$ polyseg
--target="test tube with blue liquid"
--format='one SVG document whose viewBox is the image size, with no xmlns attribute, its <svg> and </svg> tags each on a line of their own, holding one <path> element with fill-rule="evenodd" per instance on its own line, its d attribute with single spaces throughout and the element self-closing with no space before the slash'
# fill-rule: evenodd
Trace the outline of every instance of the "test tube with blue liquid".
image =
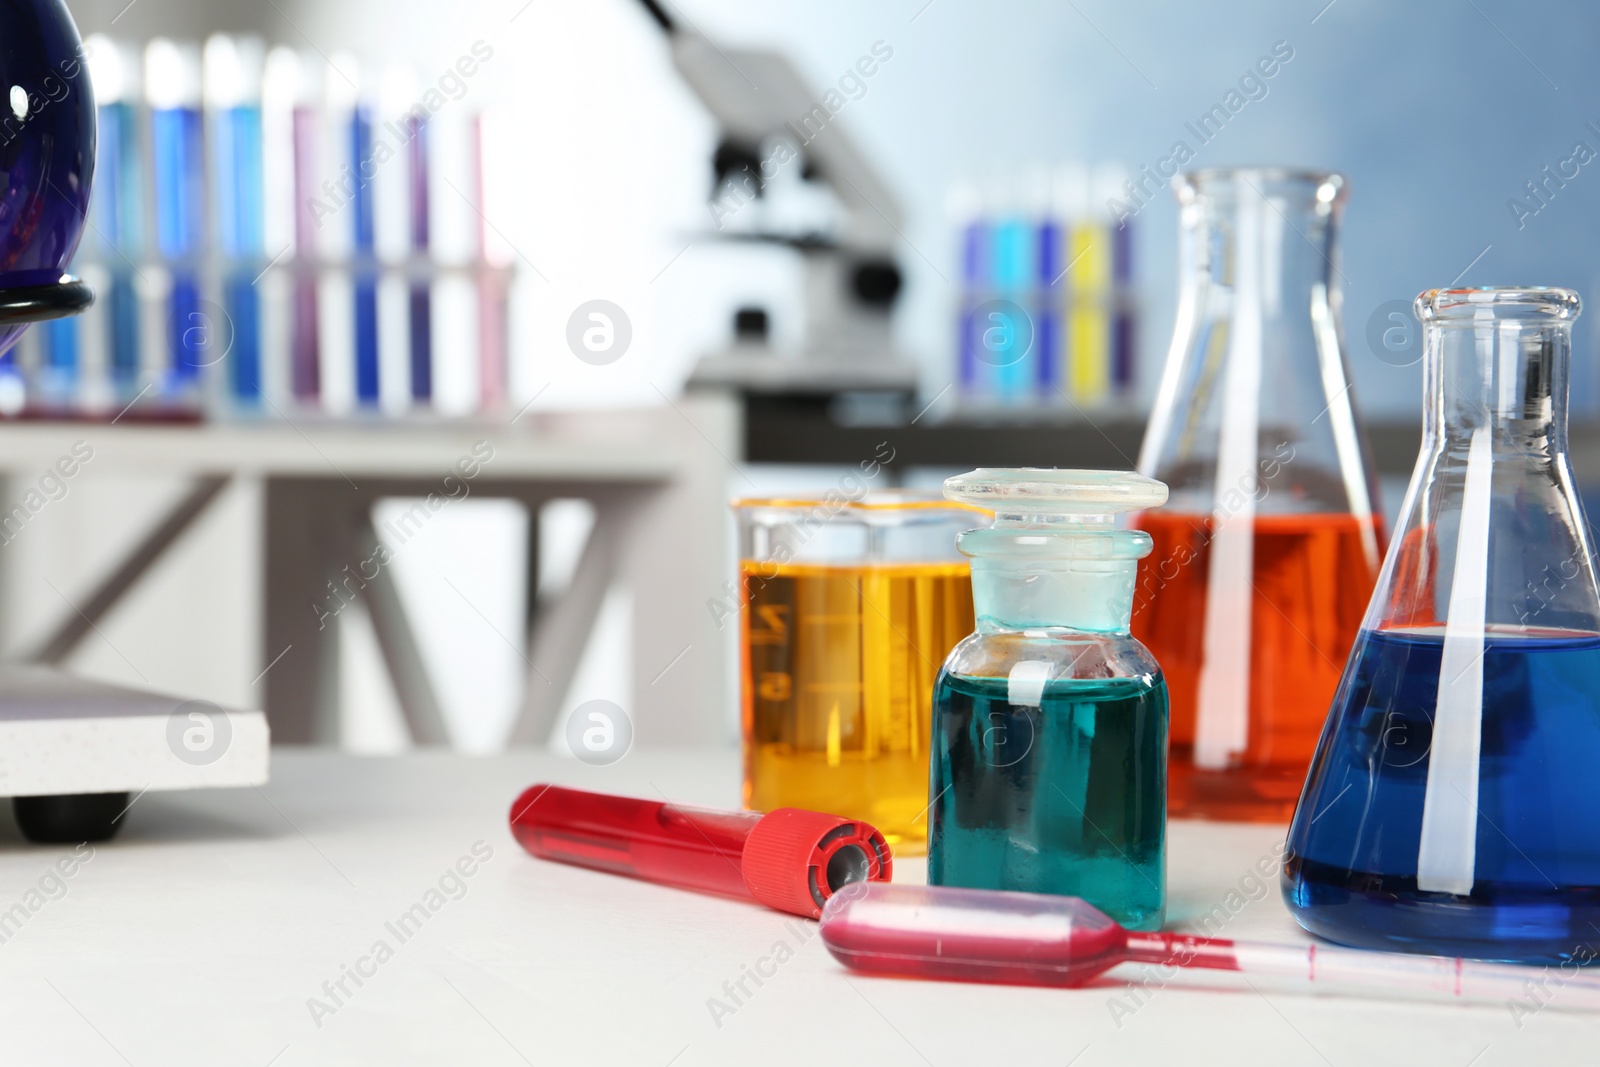
<svg viewBox="0 0 1600 1067">
<path fill-rule="evenodd" d="M 429 255 L 430 232 L 428 147 L 429 143 L 427 118 L 414 111 L 404 119 L 407 135 L 406 155 L 409 180 L 409 227 L 410 249 L 414 263 L 425 264 Z M 411 398 L 415 404 L 426 406 L 432 398 L 432 304 L 431 279 L 413 274 L 409 281 L 408 312 Z"/>
<path fill-rule="evenodd" d="M 377 295 L 380 408 L 387 413 L 400 414 L 412 407 L 417 375 L 413 366 L 414 342 L 412 324 L 415 282 L 422 266 L 413 251 L 414 185 L 410 155 L 414 128 L 409 121 L 421 95 L 415 75 L 405 64 L 392 64 L 384 70 L 374 117 L 375 163 L 370 169 L 374 218 L 374 255 L 380 266 Z"/>
<path fill-rule="evenodd" d="M 157 245 L 167 265 L 168 284 L 166 333 L 168 361 L 163 389 L 164 399 L 188 406 L 199 401 L 199 372 L 213 327 L 201 307 L 201 261 L 204 245 L 203 127 L 200 106 L 200 65 L 198 49 L 156 37 L 145 49 L 145 89 L 151 112 Z"/>
<path fill-rule="evenodd" d="M 81 364 L 79 324 L 73 317 L 67 317 L 38 324 L 42 339 L 43 359 L 40 369 L 38 401 L 46 410 L 59 411 L 70 409 L 77 399 L 81 374 Z"/>
<path fill-rule="evenodd" d="M 1031 202 L 1036 226 L 1034 260 L 1035 265 L 1034 294 L 1031 302 L 1034 324 L 1033 387 L 1042 402 L 1052 399 L 1059 391 L 1063 339 L 1060 292 L 1064 273 L 1064 228 L 1060 202 L 1048 175 L 1041 173 L 1032 177 Z"/>
<path fill-rule="evenodd" d="M 138 104 L 141 68 L 137 57 L 123 46 L 102 35 L 93 35 L 84 42 L 97 104 L 97 162 L 92 203 L 94 244 L 91 250 L 104 267 L 107 282 L 97 296 L 105 310 L 105 362 L 112 400 L 118 409 L 134 400 L 141 388 L 140 300 L 136 282 L 144 253 L 145 155 Z"/>
<path fill-rule="evenodd" d="M 1137 333 L 1137 295 L 1134 288 L 1134 219 L 1130 217 L 1111 219 L 1112 265 L 1112 292 L 1113 304 L 1111 330 L 1111 389 L 1117 396 L 1127 396 L 1135 386 Z"/>
<path fill-rule="evenodd" d="M 359 91 L 349 113 L 347 132 L 350 174 L 351 269 L 352 273 L 356 404 L 360 408 L 376 408 L 380 398 L 378 312 L 378 291 L 379 271 L 375 241 L 373 178 L 379 162 L 374 155 L 374 104 Z M 338 64 L 347 76 L 360 85 L 354 61 L 343 61 Z"/>
<path fill-rule="evenodd" d="M 997 303 L 986 324 L 980 323 L 980 340 L 993 364 L 996 397 L 1004 403 L 1029 399 L 1033 393 L 1036 323 L 1029 312 L 1035 285 L 1035 231 L 1022 190 L 1007 190 L 993 227 L 993 280 Z"/>
<path fill-rule="evenodd" d="M 261 101 L 262 49 L 258 41 L 215 35 L 206 42 L 204 54 L 204 89 L 210 120 L 215 233 L 222 262 L 223 308 L 229 322 L 213 325 L 212 344 L 225 344 L 227 391 L 233 408 L 247 410 L 259 408 L 262 392 L 260 297 L 255 283 L 265 266 L 263 224 L 263 121 Z M 221 358 L 225 352 L 208 353 L 209 358 Z"/>
<path fill-rule="evenodd" d="M 981 389 L 984 363 L 977 356 L 977 317 L 990 271 L 990 242 L 988 222 L 983 213 L 982 194 L 975 185 L 961 184 L 951 191 L 949 209 L 958 229 L 960 282 L 956 320 L 956 381 L 961 394 L 970 398 Z"/>
<path fill-rule="evenodd" d="M 1105 255 L 1099 267 L 1102 290 L 1099 297 L 1105 334 L 1100 396 L 1127 396 L 1133 387 L 1136 369 L 1136 297 L 1133 284 L 1133 221 L 1120 206 L 1127 203 L 1128 170 L 1120 164 L 1103 164 L 1095 168 L 1091 212 L 1105 239 Z"/>
</svg>

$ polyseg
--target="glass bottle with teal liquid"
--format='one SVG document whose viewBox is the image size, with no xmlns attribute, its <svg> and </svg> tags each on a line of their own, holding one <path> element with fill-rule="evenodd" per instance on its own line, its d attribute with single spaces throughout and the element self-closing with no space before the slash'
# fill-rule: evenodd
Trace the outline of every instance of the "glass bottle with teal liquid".
<svg viewBox="0 0 1600 1067">
<path fill-rule="evenodd" d="M 1138 561 L 1152 550 L 1149 534 L 1115 527 L 1117 514 L 1157 507 L 1166 501 L 1166 485 L 1132 473 L 1047 469 L 982 469 L 945 481 L 945 496 L 993 511 L 993 526 L 960 534 L 957 546 L 970 558 L 977 629 L 951 652 L 934 686 L 931 750 L 928 883 L 1081 896 L 1132 930 L 1157 930 L 1164 919 L 1168 695 L 1161 671 L 1150 652 L 1129 634 Z"/>
</svg>

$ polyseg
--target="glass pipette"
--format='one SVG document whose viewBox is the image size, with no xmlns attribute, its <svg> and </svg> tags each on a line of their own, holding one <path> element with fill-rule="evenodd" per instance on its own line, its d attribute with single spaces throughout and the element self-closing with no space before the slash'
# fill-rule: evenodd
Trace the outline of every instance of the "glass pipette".
<svg viewBox="0 0 1600 1067">
<path fill-rule="evenodd" d="M 889 976 L 1022 985 L 1072 987 L 1083 985 L 1120 963 L 1139 962 L 1160 966 L 1198 968 L 1356 988 L 1428 992 L 1475 1002 L 1527 995 L 1527 982 L 1539 980 L 1545 972 L 1524 966 L 1336 948 L 1320 944 L 1283 945 L 1201 937 L 1169 932 L 1143 933 L 1129 931 L 1080 898 L 1000 891 L 859 883 L 836 892 L 823 910 L 821 938 L 835 958 L 852 969 Z M 1560 987 L 1563 1007 L 1600 1009 L 1600 979 L 1581 974 L 1583 964 L 1594 958 L 1593 953 L 1557 966 L 1545 984 Z"/>
</svg>

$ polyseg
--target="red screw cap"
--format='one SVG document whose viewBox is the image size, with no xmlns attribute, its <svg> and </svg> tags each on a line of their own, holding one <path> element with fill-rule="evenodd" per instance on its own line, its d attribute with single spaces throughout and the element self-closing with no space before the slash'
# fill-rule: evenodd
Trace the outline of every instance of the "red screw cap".
<svg viewBox="0 0 1600 1067">
<path fill-rule="evenodd" d="M 892 872 L 892 854 L 882 835 L 869 824 L 832 815 L 784 807 L 767 813 L 750 832 L 743 847 L 741 869 L 751 897 L 771 908 L 810 918 L 819 918 L 827 899 L 848 884 L 867 881 L 888 882 Z"/>
</svg>

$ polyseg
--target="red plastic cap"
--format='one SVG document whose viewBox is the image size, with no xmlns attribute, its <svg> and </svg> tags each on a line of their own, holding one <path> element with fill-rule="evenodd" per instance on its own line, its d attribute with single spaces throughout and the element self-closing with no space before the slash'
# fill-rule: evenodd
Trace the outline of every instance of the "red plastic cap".
<svg viewBox="0 0 1600 1067">
<path fill-rule="evenodd" d="M 750 832 L 743 847 L 741 869 L 751 897 L 772 908 L 810 918 L 818 918 L 829 896 L 849 884 L 865 881 L 889 881 L 892 871 L 892 854 L 882 835 L 869 824 L 832 815 L 784 807 L 767 813 Z"/>
</svg>

